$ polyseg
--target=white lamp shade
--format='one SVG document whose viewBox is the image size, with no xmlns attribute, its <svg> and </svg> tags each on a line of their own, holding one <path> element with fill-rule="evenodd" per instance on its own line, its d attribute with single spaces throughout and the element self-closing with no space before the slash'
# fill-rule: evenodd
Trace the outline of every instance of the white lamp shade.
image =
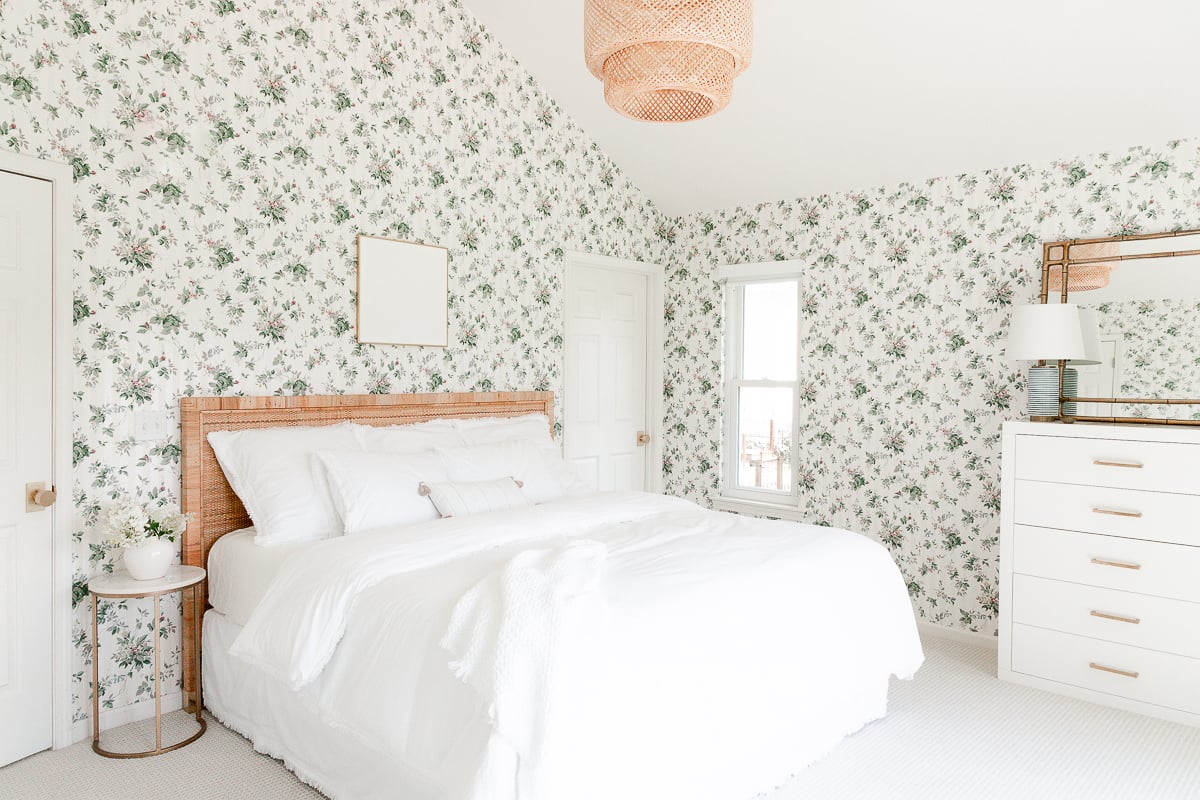
<svg viewBox="0 0 1200 800">
<path fill-rule="evenodd" d="M 1098 315 L 1095 309 L 1080 307 L 1079 311 L 1081 331 L 1084 339 L 1085 353 L 1084 357 L 1080 359 L 1071 359 L 1069 364 L 1081 366 L 1094 365 L 1101 363 L 1102 357 L 1099 326 L 1098 321 Z"/>
<path fill-rule="evenodd" d="M 1014 307 L 1006 352 L 1008 360 L 1047 361 L 1086 359 L 1088 355 L 1079 306 L 1074 304 L 1036 304 Z M 1097 331 L 1096 353 L 1099 348 Z"/>
</svg>

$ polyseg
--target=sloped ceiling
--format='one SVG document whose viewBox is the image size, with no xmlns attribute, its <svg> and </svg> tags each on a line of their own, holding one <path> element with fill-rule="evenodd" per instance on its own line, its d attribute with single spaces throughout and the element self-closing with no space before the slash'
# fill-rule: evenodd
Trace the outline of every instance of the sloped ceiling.
<svg viewBox="0 0 1200 800">
<path fill-rule="evenodd" d="M 465 0 L 465 5 L 650 197 L 670 215 L 889 184 L 1200 135 L 1200 3 L 1190 0 L 1010 0 L 999 2 L 860 0 L 757 0 L 754 61 L 736 83 L 733 102 L 724 112 L 706 120 L 673 126 L 630 122 L 605 106 L 601 84 L 588 73 L 582 57 L 583 0 Z"/>
</svg>

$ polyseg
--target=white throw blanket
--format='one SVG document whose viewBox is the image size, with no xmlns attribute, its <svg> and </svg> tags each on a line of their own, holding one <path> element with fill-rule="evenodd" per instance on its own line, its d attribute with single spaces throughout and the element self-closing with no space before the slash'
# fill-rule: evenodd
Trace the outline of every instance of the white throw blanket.
<svg viewBox="0 0 1200 800">
<path fill-rule="evenodd" d="M 482 698 L 491 698 L 488 709 L 497 736 L 521 756 L 520 777 L 530 793 L 541 794 L 544 790 L 536 784 L 542 772 L 543 742 L 555 738 L 552 698 L 581 690 L 571 679 L 588 666 L 584 663 L 565 664 L 557 654 L 579 652 L 579 648 L 565 645 L 568 638 L 580 631 L 596 631 L 604 611 L 598 588 L 608 551 L 599 541 L 578 540 L 555 549 L 540 549 L 524 551 L 470 589 L 454 607 L 449 630 L 441 644 L 451 655 L 450 669 Z"/>
<path fill-rule="evenodd" d="M 738 800 L 772 788 L 885 710 L 888 676 L 910 677 L 923 660 L 905 584 L 884 548 L 849 532 L 707 512 L 679 499 L 636 492 L 566 499 L 530 508 L 448 520 L 322 543 L 288 562 L 235 643 L 233 653 L 295 687 L 315 682 L 322 718 L 445 789 L 446 797 L 476 800 L 595 800 L 651 798 Z"/>
</svg>

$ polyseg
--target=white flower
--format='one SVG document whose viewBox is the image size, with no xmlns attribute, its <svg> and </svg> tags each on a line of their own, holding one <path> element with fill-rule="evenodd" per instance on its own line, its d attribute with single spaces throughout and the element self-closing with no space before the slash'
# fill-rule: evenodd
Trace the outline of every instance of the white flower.
<svg viewBox="0 0 1200 800">
<path fill-rule="evenodd" d="M 159 507 L 149 511 L 150 528 L 156 529 L 157 535 L 173 539 L 185 530 L 191 515 L 186 515 L 174 510 L 163 507 Z"/>
<path fill-rule="evenodd" d="M 185 528 L 191 516 L 161 506 L 148 510 L 134 503 L 125 501 L 110 508 L 105 519 L 105 545 L 114 548 L 128 547 L 139 544 L 152 538 L 166 538 L 173 541 Z"/>
<path fill-rule="evenodd" d="M 123 547 L 133 545 L 145 540 L 148 518 L 144 510 L 139 506 L 130 502 L 124 502 L 111 507 L 106 518 L 106 544 L 112 547 Z"/>
</svg>

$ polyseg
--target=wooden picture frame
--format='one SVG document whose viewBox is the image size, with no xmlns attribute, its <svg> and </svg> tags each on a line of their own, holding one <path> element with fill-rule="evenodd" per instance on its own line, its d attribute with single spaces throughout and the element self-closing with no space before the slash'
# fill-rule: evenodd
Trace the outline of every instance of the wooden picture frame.
<svg viewBox="0 0 1200 800">
<path fill-rule="evenodd" d="M 448 347 L 448 248 L 362 234 L 358 234 L 356 245 L 357 270 L 356 291 L 356 337 L 360 344 Z"/>
</svg>

